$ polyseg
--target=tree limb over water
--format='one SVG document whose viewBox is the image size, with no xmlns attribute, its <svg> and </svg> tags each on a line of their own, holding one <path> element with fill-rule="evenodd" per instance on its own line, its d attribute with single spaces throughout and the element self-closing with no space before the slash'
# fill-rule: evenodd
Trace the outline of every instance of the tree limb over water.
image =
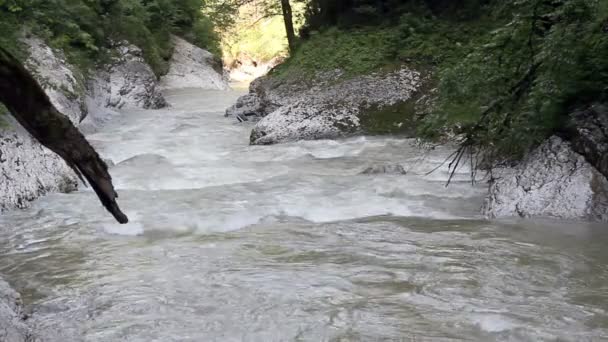
<svg viewBox="0 0 608 342">
<path fill-rule="evenodd" d="M 57 110 L 44 91 L 32 76 L 17 59 L 0 46 L 0 100 L 23 127 L 39 142 L 61 157 L 83 182 L 88 182 L 93 188 L 103 205 L 115 218 L 118 222 L 124 224 L 128 222 L 128 218 L 120 209 L 116 201 L 118 196 L 115 190 L 106 164 L 77 128 L 72 123 L 69 118 Z"/>
</svg>

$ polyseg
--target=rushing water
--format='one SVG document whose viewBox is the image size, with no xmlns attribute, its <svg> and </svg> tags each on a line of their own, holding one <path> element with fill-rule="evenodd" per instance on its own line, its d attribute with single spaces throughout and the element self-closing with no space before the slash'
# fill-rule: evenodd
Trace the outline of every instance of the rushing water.
<svg viewBox="0 0 608 342">
<path fill-rule="evenodd" d="M 239 92 L 205 92 L 190 90 L 169 94 L 170 110 L 136 111 L 117 119 L 98 133 L 88 137 L 104 157 L 117 164 L 111 168 L 125 210 L 133 221 L 125 226 L 116 225 L 90 190 L 50 195 L 37 201 L 31 209 L 0 215 L 0 272 L 23 294 L 33 322 L 52 341 L 438 341 L 471 340 L 534 341 L 543 340 L 598 341 L 608 338 L 608 228 L 597 225 L 544 221 L 487 222 L 478 214 L 484 191 L 469 184 L 466 169 L 448 189 L 444 188 L 445 169 L 426 176 L 449 152 L 441 150 L 425 153 L 413 147 L 411 141 L 384 137 L 361 137 L 337 141 L 300 142 L 273 146 L 248 146 L 249 125 L 225 118 L 220 112 L 235 100 Z M 387 163 L 402 163 L 408 171 L 407 175 L 359 175 L 366 167 Z"/>
</svg>

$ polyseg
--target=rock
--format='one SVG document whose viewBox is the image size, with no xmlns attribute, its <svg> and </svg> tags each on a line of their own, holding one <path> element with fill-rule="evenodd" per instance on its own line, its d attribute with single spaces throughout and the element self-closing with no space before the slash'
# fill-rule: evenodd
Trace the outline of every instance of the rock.
<svg viewBox="0 0 608 342">
<path fill-rule="evenodd" d="M 22 40 L 29 48 L 30 55 L 25 64 L 28 69 L 35 77 L 58 110 L 66 115 L 75 123 L 79 123 L 87 114 L 87 109 L 85 101 L 85 86 L 83 76 L 71 65 L 66 60 L 65 56 L 60 52 L 52 49 L 44 43 L 41 39 L 34 37 L 30 37 Z"/>
<path fill-rule="evenodd" d="M 564 136 L 571 144 L 573 150 L 582 155 L 601 173 L 608 178 L 608 106 L 604 104 L 595 104 L 586 109 L 575 111 L 570 117 L 570 122 L 568 127 Z"/>
<path fill-rule="evenodd" d="M 15 208 L 27 208 L 31 201 L 50 192 L 68 192 L 76 190 L 78 183 L 76 176 L 59 157 L 38 143 L 19 127 L 15 129 L 7 128 L 0 130 L 0 212 L 6 209 Z"/>
<path fill-rule="evenodd" d="M 399 164 L 386 164 L 382 165 L 374 165 L 369 167 L 360 173 L 363 175 L 372 175 L 383 174 L 402 175 L 406 175 L 407 173 L 403 166 Z"/>
<path fill-rule="evenodd" d="M 60 158 L 37 142 L 20 126 L 10 116 L 4 116 L 0 125 L 0 212 L 12 208 L 26 208 L 32 200 L 50 192 L 67 192 L 74 191 L 77 187 L 78 183 L 75 175 Z M 30 49 L 30 57 L 26 63 L 27 67 L 35 76 L 55 106 L 62 111 L 76 124 L 88 113 L 84 103 L 84 86 L 79 80 L 81 76 L 76 71 L 65 59 L 62 54 L 48 47 L 38 38 L 32 37 L 23 40 Z"/>
<path fill-rule="evenodd" d="M 249 116 L 260 115 L 263 111 L 262 104 L 260 100 L 256 95 L 252 94 L 248 94 L 239 98 L 235 104 L 226 110 L 225 116 L 245 116 L 243 117 Z"/>
<path fill-rule="evenodd" d="M 87 133 L 94 132 L 101 126 L 113 118 L 119 115 L 119 110 L 133 108 L 155 109 L 162 108 L 168 105 L 160 90 L 156 76 L 151 68 L 145 61 L 141 49 L 124 41 L 116 47 L 117 56 L 113 57 L 109 64 L 96 71 L 87 83 L 87 90 L 86 103 L 89 114 L 80 126 L 80 130 Z"/>
<path fill-rule="evenodd" d="M 103 107 L 116 109 L 135 108 L 156 109 L 165 107 L 167 104 L 158 86 L 157 78 L 150 66 L 144 60 L 142 50 L 137 47 L 126 42 L 121 42 L 115 49 L 118 54 L 112 58 L 111 62 L 100 70 L 98 70 L 88 83 L 89 93 L 89 97 L 97 99 Z"/>
<path fill-rule="evenodd" d="M 573 151 L 571 144 L 554 135 L 522 161 L 519 165 L 512 169 L 504 169 L 494 172 L 493 179 L 490 186 L 490 191 L 483 208 L 484 213 L 491 218 L 515 216 L 526 217 L 540 216 L 567 219 L 579 219 L 599 221 L 608 221 L 608 182 L 605 177 L 579 154 Z"/>
<path fill-rule="evenodd" d="M 336 138 L 357 131 L 360 123 L 355 111 L 349 111 L 344 108 L 336 108 L 329 106 L 320 104 L 316 105 L 300 103 L 282 107 L 263 118 L 254 128 L 251 133 L 250 140 L 251 144 L 260 145 L 274 144 L 280 142 L 299 140 L 330 139 Z"/>
<path fill-rule="evenodd" d="M 408 101 L 419 88 L 421 82 L 420 73 L 407 69 L 402 69 L 388 74 L 374 74 L 347 79 L 343 79 L 341 70 L 337 70 L 317 74 L 312 80 L 300 79 L 282 79 L 270 77 L 262 77 L 251 84 L 249 94 L 240 99 L 238 103 L 227 111 L 227 115 L 249 115 L 254 114 L 263 117 L 252 130 L 250 141 L 254 144 L 270 144 L 303 139 L 307 140 L 333 138 L 362 132 L 361 119 L 367 112 L 391 106 Z"/>
<path fill-rule="evenodd" d="M 222 61 L 209 52 L 197 47 L 178 37 L 173 36 L 172 41 L 174 45 L 174 53 L 171 59 L 169 72 L 162 77 L 161 84 L 162 88 L 167 89 L 195 88 L 211 90 L 226 90 L 230 88 L 223 75 Z"/>
<path fill-rule="evenodd" d="M 20 295 L 16 292 L 5 282 L 0 277 L 0 341 L 13 342 L 32 342 L 37 340 L 32 331 L 26 324 L 24 320 L 25 316 L 22 310 L 22 304 Z"/>
</svg>

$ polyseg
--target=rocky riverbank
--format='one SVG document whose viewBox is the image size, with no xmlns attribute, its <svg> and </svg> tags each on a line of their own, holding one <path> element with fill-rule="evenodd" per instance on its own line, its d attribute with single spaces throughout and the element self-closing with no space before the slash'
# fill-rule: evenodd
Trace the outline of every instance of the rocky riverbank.
<svg viewBox="0 0 608 342">
<path fill-rule="evenodd" d="M 596 104 L 571 113 L 569 126 L 561 133 L 561 137 L 553 136 L 531 153 L 515 167 L 495 170 L 490 183 L 489 194 L 483 209 L 484 213 L 491 218 L 514 216 L 526 217 L 545 216 L 566 219 L 578 219 L 608 222 L 608 107 L 601 104 Z"/>
<path fill-rule="evenodd" d="M 226 115 L 233 116 L 242 121 L 251 118 L 258 121 L 252 131 L 250 139 L 252 144 L 272 144 L 297 140 L 328 139 L 361 133 L 368 133 L 378 126 L 386 126 L 404 132 L 412 128 L 413 112 L 408 112 L 403 115 L 401 109 L 414 107 L 418 99 L 417 94 L 424 84 L 424 78 L 421 73 L 410 69 L 404 68 L 392 72 L 380 73 L 346 79 L 341 70 L 319 73 L 311 78 L 262 77 L 251 83 L 249 94 L 240 98 L 235 105 L 227 110 Z M 393 111 L 397 113 L 397 117 L 390 117 Z"/>
<path fill-rule="evenodd" d="M 141 49 L 126 42 L 116 43 L 112 60 L 100 69 L 89 72 L 88 77 L 69 63 L 60 51 L 53 50 L 38 38 L 32 37 L 24 40 L 30 51 L 30 56 L 26 65 L 42 85 L 54 105 L 67 116 L 85 133 L 93 132 L 106 122 L 119 114 L 121 110 L 131 108 L 157 109 L 168 105 L 159 89 L 184 86 L 206 89 L 228 89 L 227 83 L 217 69 L 217 64 L 209 52 L 196 47 L 179 38 L 174 37 L 175 53 L 171 63 L 171 72 L 160 80 L 155 76 L 150 66 L 146 64 Z M 49 192 L 67 192 L 75 190 L 78 184 L 75 176 L 62 160 L 36 142 L 7 114 L 0 118 L 4 122 L 0 127 L 0 211 L 13 208 L 23 208 L 28 206 L 29 202 Z"/>
<path fill-rule="evenodd" d="M 415 137 L 417 121 L 429 107 L 429 94 L 427 80 L 421 73 L 408 69 L 402 69 L 397 71 L 343 79 L 340 69 L 329 73 L 319 73 L 312 78 L 293 78 L 270 75 L 258 79 L 251 84 L 249 93 L 238 100 L 236 104 L 227 110 L 226 115 L 236 117 L 239 121 L 252 120 L 258 121 L 251 132 L 251 144 L 273 144 L 296 140 L 331 139 L 354 134 L 392 133 L 397 132 L 404 136 Z M 496 169 L 491 172 L 488 196 L 481 212 L 489 218 L 514 217 L 547 217 L 608 222 L 608 110 L 605 105 L 597 104 L 572 113 L 569 127 L 558 137 L 552 137 L 530 154 L 516 166 Z"/>
</svg>

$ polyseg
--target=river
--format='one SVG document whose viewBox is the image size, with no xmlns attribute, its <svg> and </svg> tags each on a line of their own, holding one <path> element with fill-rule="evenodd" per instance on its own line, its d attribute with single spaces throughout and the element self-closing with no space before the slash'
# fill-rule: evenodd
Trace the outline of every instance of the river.
<svg viewBox="0 0 608 342">
<path fill-rule="evenodd" d="M 48 341 L 499 341 L 607 341 L 608 337 L 608 229 L 600 225 L 544 220 L 486 221 L 478 212 L 484 196 L 484 185 L 470 186 L 467 169 L 459 171 L 452 186 L 445 188 L 446 167 L 427 176 L 450 152 L 442 148 L 425 152 L 414 147 L 412 141 L 393 137 L 358 137 L 335 141 L 309 141 L 270 146 L 248 146 L 251 123 L 239 124 L 221 113 L 243 93 L 184 90 L 167 94 L 171 109 L 130 111 L 88 138 L 105 158 L 117 164 L 111 168 L 122 206 L 132 220 L 127 226 L 116 225 L 88 188 L 69 194 L 53 194 L 36 201 L 30 209 L 0 215 L 0 272 L 22 293 L 33 323 Z M 388 163 L 404 164 L 408 175 L 360 175 L 366 167 Z"/>
</svg>

